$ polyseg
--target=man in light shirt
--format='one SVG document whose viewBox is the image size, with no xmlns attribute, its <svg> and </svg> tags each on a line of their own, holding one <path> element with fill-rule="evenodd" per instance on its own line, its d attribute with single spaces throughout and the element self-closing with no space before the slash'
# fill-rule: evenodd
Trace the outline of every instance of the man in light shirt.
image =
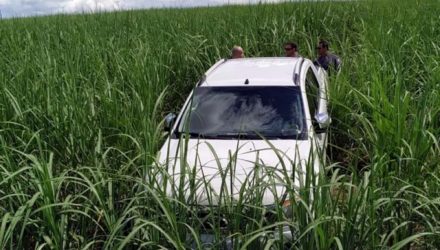
<svg viewBox="0 0 440 250">
<path fill-rule="evenodd" d="M 292 42 L 288 42 L 284 44 L 285 56 L 288 57 L 298 57 L 300 56 L 298 52 L 298 47 L 296 43 Z"/>
</svg>

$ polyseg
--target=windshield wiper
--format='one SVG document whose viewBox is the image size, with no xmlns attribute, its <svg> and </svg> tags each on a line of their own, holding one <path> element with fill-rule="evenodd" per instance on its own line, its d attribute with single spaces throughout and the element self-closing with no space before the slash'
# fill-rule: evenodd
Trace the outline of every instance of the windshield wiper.
<svg viewBox="0 0 440 250">
<path fill-rule="evenodd" d="M 214 133 L 208 133 L 204 134 L 195 132 L 183 132 L 177 131 L 173 134 L 178 138 L 182 135 L 188 135 L 190 139 L 191 138 L 198 139 L 266 139 L 270 140 L 277 139 L 302 139 L 304 133 L 301 133 L 289 135 L 284 135 L 272 134 L 262 135 L 252 132 L 236 132 Z"/>
<path fill-rule="evenodd" d="M 202 137 L 204 136 L 198 133 L 190 132 L 185 132 L 177 131 L 177 129 L 174 133 L 174 135 L 178 138 L 182 135 L 189 135 L 190 138 L 197 138 Z"/>
<path fill-rule="evenodd" d="M 181 135 L 185 136 L 188 135 L 190 139 L 191 138 L 211 139 L 227 139 L 244 138 L 248 139 L 249 138 L 258 138 L 258 136 L 253 134 L 243 133 L 237 133 L 231 132 L 233 133 L 211 133 L 205 134 L 193 132 L 183 132 L 175 130 L 174 134 L 178 139 Z"/>
<path fill-rule="evenodd" d="M 288 135 L 274 134 L 262 134 L 251 132 L 250 133 L 246 132 L 227 132 L 229 133 L 209 134 L 205 134 L 203 138 L 210 139 L 258 139 L 256 140 L 263 139 L 271 140 L 282 139 L 301 139 L 303 138 L 305 134 L 304 133 L 300 133 Z"/>
<path fill-rule="evenodd" d="M 224 138 L 224 136 L 215 134 L 205 134 L 194 132 L 185 132 L 177 131 L 174 133 L 177 138 L 178 138 L 182 135 L 184 136 L 188 135 L 190 137 L 188 138 L 193 138 L 198 139 L 196 138 L 205 139 L 211 139 Z"/>
<path fill-rule="evenodd" d="M 209 134 L 205 134 L 205 138 L 216 139 L 255 139 L 261 137 L 254 133 L 238 132 L 228 132 L 226 133 Z"/>
</svg>

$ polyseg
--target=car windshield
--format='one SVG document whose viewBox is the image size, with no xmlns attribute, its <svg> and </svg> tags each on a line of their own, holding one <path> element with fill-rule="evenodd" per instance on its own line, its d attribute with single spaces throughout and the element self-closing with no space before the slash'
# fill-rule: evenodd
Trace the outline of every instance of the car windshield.
<svg viewBox="0 0 440 250">
<path fill-rule="evenodd" d="M 177 135 L 184 133 L 188 134 L 193 138 L 230 139 L 236 138 L 251 139 L 273 138 L 288 139 L 305 139 L 305 134 L 307 131 L 300 90 L 298 86 L 243 86 L 241 87 L 197 87 L 194 92 L 193 97 L 178 127 Z"/>
</svg>

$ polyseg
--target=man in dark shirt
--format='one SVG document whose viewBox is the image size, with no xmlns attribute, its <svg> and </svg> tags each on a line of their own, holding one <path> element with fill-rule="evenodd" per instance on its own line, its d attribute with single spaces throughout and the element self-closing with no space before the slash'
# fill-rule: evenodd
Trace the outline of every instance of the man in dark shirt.
<svg viewBox="0 0 440 250">
<path fill-rule="evenodd" d="M 328 51 L 329 49 L 329 44 L 326 40 L 321 40 L 316 48 L 316 49 L 318 53 L 318 57 L 314 62 L 315 66 L 320 66 L 326 70 L 327 72 L 331 66 L 335 71 L 339 71 L 341 66 L 341 60 L 338 56 L 333 54 Z"/>
</svg>

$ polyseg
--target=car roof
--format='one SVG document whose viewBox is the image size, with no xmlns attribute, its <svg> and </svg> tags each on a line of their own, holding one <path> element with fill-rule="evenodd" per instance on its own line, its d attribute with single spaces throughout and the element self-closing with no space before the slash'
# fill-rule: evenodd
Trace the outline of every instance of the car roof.
<svg viewBox="0 0 440 250">
<path fill-rule="evenodd" d="M 303 58 L 281 57 L 268 57 L 266 58 L 252 58 L 228 59 L 217 62 L 214 66 L 209 69 L 200 83 L 199 86 L 203 87 L 224 86 L 244 86 L 267 85 L 290 86 L 294 85 L 294 73 L 296 68 L 301 65 Z M 249 84 L 245 84 L 246 81 Z"/>
</svg>

